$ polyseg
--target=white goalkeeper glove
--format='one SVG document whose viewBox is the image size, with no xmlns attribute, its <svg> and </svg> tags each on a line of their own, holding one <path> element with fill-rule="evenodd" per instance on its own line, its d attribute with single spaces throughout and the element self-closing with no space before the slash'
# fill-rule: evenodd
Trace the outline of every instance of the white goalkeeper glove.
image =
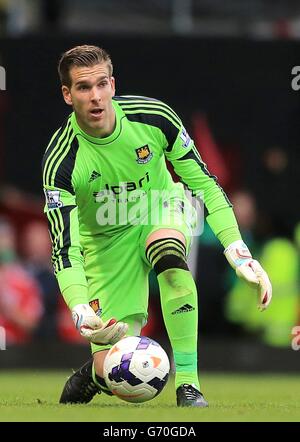
<svg viewBox="0 0 300 442">
<path fill-rule="evenodd" d="M 268 307 L 272 297 L 272 286 L 268 276 L 261 266 L 258 261 L 253 259 L 248 248 L 242 240 L 237 240 L 231 244 L 225 249 L 224 253 L 229 263 L 235 270 L 237 275 L 245 280 L 253 286 L 257 286 L 258 296 L 258 307 L 261 312 Z"/>
<path fill-rule="evenodd" d="M 118 322 L 113 318 L 109 319 L 108 321 L 104 322 L 97 316 L 89 304 L 77 304 L 72 310 L 72 318 L 77 329 L 84 338 L 93 343 L 101 345 L 110 344 L 114 344 L 125 336 L 128 328 L 128 324 L 122 322 Z"/>
</svg>

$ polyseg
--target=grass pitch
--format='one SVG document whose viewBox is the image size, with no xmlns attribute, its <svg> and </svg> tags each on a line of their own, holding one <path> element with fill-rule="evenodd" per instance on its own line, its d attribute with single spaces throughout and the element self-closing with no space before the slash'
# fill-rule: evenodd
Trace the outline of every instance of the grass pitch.
<svg viewBox="0 0 300 442">
<path fill-rule="evenodd" d="M 103 394 L 97 395 L 91 403 L 86 405 L 59 405 L 58 401 L 62 388 L 67 377 L 71 373 L 59 372 L 12 371 L 8 372 L 0 371 L 0 421 L 20 422 L 54 421 L 79 422 L 87 421 L 110 422 L 183 422 L 224 421 L 300 421 L 300 377 L 295 375 L 272 375 L 202 374 L 201 379 L 203 392 L 210 405 L 209 409 L 189 409 L 176 407 L 173 379 L 169 380 L 167 387 L 156 399 L 143 404 L 132 404 L 122 401 L 115 397 L 111 398 Z"/>
</svg>

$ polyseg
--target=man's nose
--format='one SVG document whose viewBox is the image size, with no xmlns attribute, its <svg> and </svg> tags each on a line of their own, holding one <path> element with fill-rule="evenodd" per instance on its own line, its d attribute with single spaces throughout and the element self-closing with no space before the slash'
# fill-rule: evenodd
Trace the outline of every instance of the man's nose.
<svg viewBox="0 0 300 442">
<path fill-rule="evenodd" d="M 91 92 L 91 99 L 92 101 L 97 102 L 101 101 L 101 95 L 99 90 L 97 89 L 99 88 L 93 88 Z"/>
</svg>

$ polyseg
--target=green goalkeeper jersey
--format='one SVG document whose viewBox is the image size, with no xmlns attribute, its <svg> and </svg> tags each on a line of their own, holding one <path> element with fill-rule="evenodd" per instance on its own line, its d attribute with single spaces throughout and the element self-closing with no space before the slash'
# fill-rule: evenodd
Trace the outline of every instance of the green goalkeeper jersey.
<svg viewBox="0 0 300 442">
<path fill-rule="evenodd" d="M 194 144 L 176 113 L 166 104 L 158 100 L 135 96 L 115 96 L 112 100 L 116 115 L 115 129 L 109 137 L 97 138 L 88 135 L 78 126 L 74 112 L 69 116 L 62 126 L 53 136 L 46 150 L 43 161 L 43 182 L 46 199 L 45 212 L 47 216 L 53 247 L 52 259 L 56 275 L 62 292 L 72 286 L 78 291 L 87 286 L 84 269 L 83 253 L 87 239 L 94 238 L 101 241 L 101 235 L 113 235 L 132 226 L 121 208 L 125 205 L 130 211 L 130 205 L 137 204 L 133 195 L 148 195 L 154 191 L 171 191 L 176 186 L 166 166 L 166 159 L 171 162 L 182 183 L 196 196 L 201 196 L 208 211 L 207 221 L 224 246 L 240 238 L 238 227 L 230 203 L 214 177 L 209 173 Z M 107 195 L 112 196 L 116 213 L 106 223 L 100 222 L 106 215 L 106 210 L 102 210 Z"/>
</svg>

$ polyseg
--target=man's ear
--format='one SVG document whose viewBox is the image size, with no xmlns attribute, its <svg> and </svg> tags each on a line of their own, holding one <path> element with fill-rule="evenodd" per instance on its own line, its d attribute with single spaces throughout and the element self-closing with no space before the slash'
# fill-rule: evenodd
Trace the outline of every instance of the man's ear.
<svg viewBox="0 0 300 442">
<path fill-rule="evenodd" d="M 62 88 L 62 92 L 64 100 L 68 105 L 73 105 L 72 100 L 70 89 L 67 86 L 63 85 Z"/>
<path fill-rule="evenodd" d="M 113 92 L 113 97 L 115 94 L 115 79 L 114 77 L 110 77 L 110 81 L 112 90 Z"/>
</svg>

